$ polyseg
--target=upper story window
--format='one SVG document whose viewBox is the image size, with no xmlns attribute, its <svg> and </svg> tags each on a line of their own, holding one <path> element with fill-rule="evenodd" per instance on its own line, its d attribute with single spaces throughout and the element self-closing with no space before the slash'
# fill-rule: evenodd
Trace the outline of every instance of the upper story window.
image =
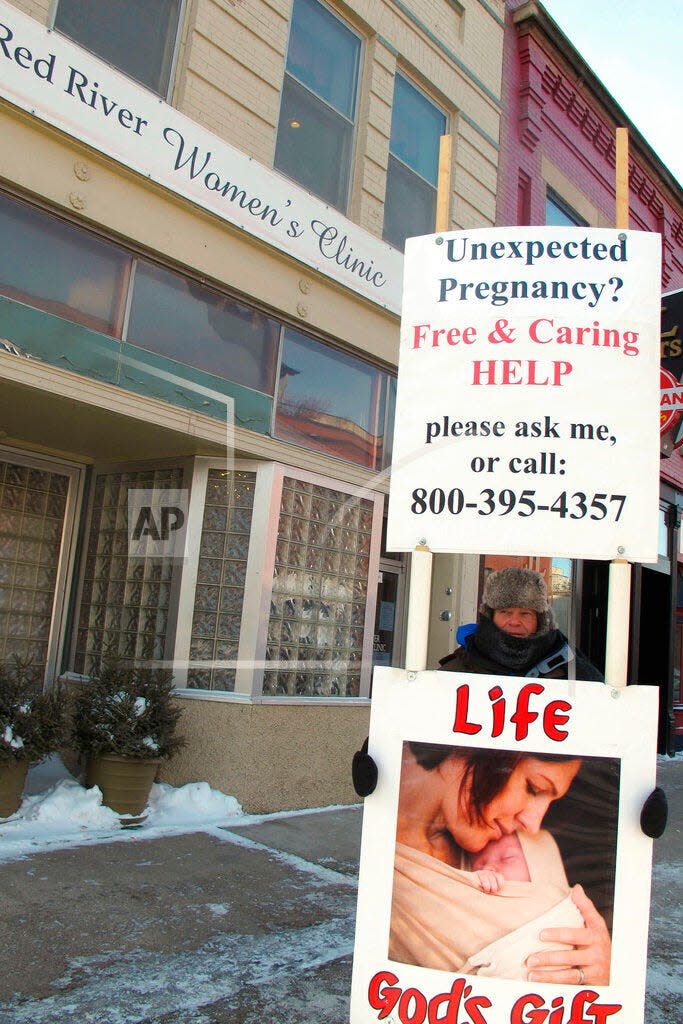
<svg viewBox="0 0 683 1024">
<path fill-rule="evenodd" d="M 159 95 L 168 97 L 183 0 L 57 0 L 54 27 L 113 66 Z"/>
<path fill-rule="evenodd" d="M 294 0 L 274 162 L 276 168 L 337 209 L 345 211 L 347 207 L 353 147 L 361 51 L 360 39 L 328 9 L 316 0 Z"/>
<path fill-rule="evenodd" d="M 588 222 L 584 219 L 569 205 L 553 193 L 548 191 L 546 197 L 546 225 L 553 226 L 588 226 Z"/>
<path fill-rule="evenodd" d="M 182 363 L 192 365 L 211 374 L 268 394 L 273 395 L 280 330 L 279 323 L 252 307 L 183 275 L 137 260 L 127 337 L 129 343 Z"/>
<path fill-rule="evenodd" d="M 402 75 L 397 74 L 395 80 L 385 205 L 383 238 L 402 251 L 407 237 L 431 233 L 435 227 L 440 137 L 446 132 L 446 116 Z"/>
<path fill-rule="evenodd" d="M 5 243 L 0 248 L 0 293 L 27 305 L 34 306 L 107 335 L 120 336 L 123 322 L 127 289 L 132 263 L 132 257 L 111 244 L 25 204 L 0 195 L 0 235 Z"/>
<path fill-rule="evenodd" d="M 390 461 L 397 381 L 386 370 L 301 333 L 255 307 L 180 272 L 158 266 L 53 215 L 0 193 L 0 236 L 5 244 L 0 249 L 0 306 L 4 296 L 18 304 L 43 311 L 122 341 L 120 353 L 145 363 L 145 352 L 173 361 L 172 373 L 183 375 L 183 365 L 274 398 L 274 436 L 371 469 L 385 468 Z M 71 368 L 66 341 L 58 342 L 66 348 L 38 347 L 41 358 Z M 97 339 L 89 338 L 84 343 L 97 353 Z M 73 332 L 59 330 L 57 337 L 68 339 Z M 114 359 L 116 346 L 107 346 Z"/>
<path fill-rule="evenodd" d="M 389 375 L 361 360 L 331 348 L 291 328 L 285 328 L 278 385 L 274 436 L 373 469 L 386 465 L 384 443 L 390 428 L 388 417 L 390 413 Z"/>
</svg>

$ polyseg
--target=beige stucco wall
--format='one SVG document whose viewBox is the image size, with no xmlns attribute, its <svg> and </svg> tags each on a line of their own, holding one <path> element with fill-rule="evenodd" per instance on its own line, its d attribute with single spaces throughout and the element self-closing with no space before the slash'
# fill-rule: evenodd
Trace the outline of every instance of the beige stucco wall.
<svg viewBox="0 0 683 1024">
<path fill-rule="evenodd" d="M 204 779 L 214 788 L 236 797 L 246 812 L 257 813 L 358 802 L 351 783 L 351 758 L 368 733 L 369 705 L 253 704 L 194 698 L 179 698 L 183 709 L 179 732 L 187 739 L 187 746 L 161 768 L 161 780 L 176 786 Z"/>
</svg>

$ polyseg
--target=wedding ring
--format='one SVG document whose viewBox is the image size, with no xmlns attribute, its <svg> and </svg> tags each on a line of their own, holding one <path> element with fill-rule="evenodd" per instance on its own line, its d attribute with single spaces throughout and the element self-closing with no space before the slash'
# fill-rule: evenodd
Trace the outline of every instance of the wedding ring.
<svg viewBox="0 0 683 1024">
<path fill-rule="evenodd" d="M 579 977 L 578 984 L 582 986 L 583 984 L 584 986 L 585 978 L 583 968 L 579 967 L 578 969 Z"/>
</svg>

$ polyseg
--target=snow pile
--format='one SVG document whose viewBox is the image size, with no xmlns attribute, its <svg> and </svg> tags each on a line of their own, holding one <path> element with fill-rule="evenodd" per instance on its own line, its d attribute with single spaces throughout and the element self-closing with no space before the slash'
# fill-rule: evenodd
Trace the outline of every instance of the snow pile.
<svg viewBox="0 0 683 1024">
<path fill-rule="evenodd" d="M 102 794 L 96 786 L 86 790 L 74 780 L 62 779 L 47 791 L 38 795 L 26 797 L 22 803 L 18 817 L 28 823 L 40 825 L 74 828 L 114 828 L 118 823 L 118 815 L 109 808 L 102 805 Z"/>
<path fill-rule="evenodd" d="M 153 784 L 150 796 L 147 821 L 152 825 L 202 824 L 219 822 L 242 814 L 242 809 L 235 797 L 226 795 L 219 791 L 214 790 L 205 782 L 195 782 L 176 788 L 166 784 Z"/>
<path fill-rule="evenodd" d="M 126 837 L 130 830 L 125 828 L 125 819 L 102 804 L 102 794 L 98 787 L 85 788 L 68 772 L 57 754 L 28 772 L 22 803 L 17 813 L 6 819 L 0 819 L 0 862 L 20 858 L 28 854 L 90 842 L 104 842 Z M 177 829 L 181 831 L 197 830 L 241 817 L 242 809 L 236 799 L 213 789 L 205 782 L 195 782 L 176 788 L 166 784 L 153 784 L 143 826 L 138 834 L 157 835 Z"/>
</svg>

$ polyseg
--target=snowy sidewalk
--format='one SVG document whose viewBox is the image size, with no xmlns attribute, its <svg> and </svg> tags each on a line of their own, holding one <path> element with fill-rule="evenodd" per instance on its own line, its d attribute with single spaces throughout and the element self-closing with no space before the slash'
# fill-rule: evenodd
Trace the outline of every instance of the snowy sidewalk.
<svg viewBox="0 0 683 1024">
<path fill-rule="evenodd" d="M 107 819 L 87 824 L 70 837 L 58 836 L 48 808 L 47 821 L 0 824 L 0 887 L 3 905 L 0 923 L 3 970 L 0 974 L 0 1024 L 274 1024 L 344 1024 L 348 1017 L 361 811 L 356 807 L 249 818 L 231 799 L 204 788 L 158 789 L 149 823 L 144 829 L 120 831 Z M 683 995 L 682 861 L 683 756 L 672 760 L 659 758 L 659 775 L 671 804 L 671 821 L 666 836 L 655 844 L 646 1024 L 671 1024 L 679 1011 Z M 67 780 L 62 800 L 78 799 Z"/>
<path fill-rule="evenodd" d="M 356 894 L 356 877 L 361 815 L 357 808 L 268 819 L 228 831 L 214 826 L 205 831 L 147 839 L 142 831 L 128 833 L 124 841 L 92 844 L 53 852 L 0 866 L 0 881 L 6 906 L 1 922 L 4 969 L 0 978 L 0 1021 L 4 1024 L 64 1024 L 69 1021 L 97 1024 L 262 1024 L 266 1019 L 273 1024 L 337 1024 L 347 1019 Z"/>
</svg>

